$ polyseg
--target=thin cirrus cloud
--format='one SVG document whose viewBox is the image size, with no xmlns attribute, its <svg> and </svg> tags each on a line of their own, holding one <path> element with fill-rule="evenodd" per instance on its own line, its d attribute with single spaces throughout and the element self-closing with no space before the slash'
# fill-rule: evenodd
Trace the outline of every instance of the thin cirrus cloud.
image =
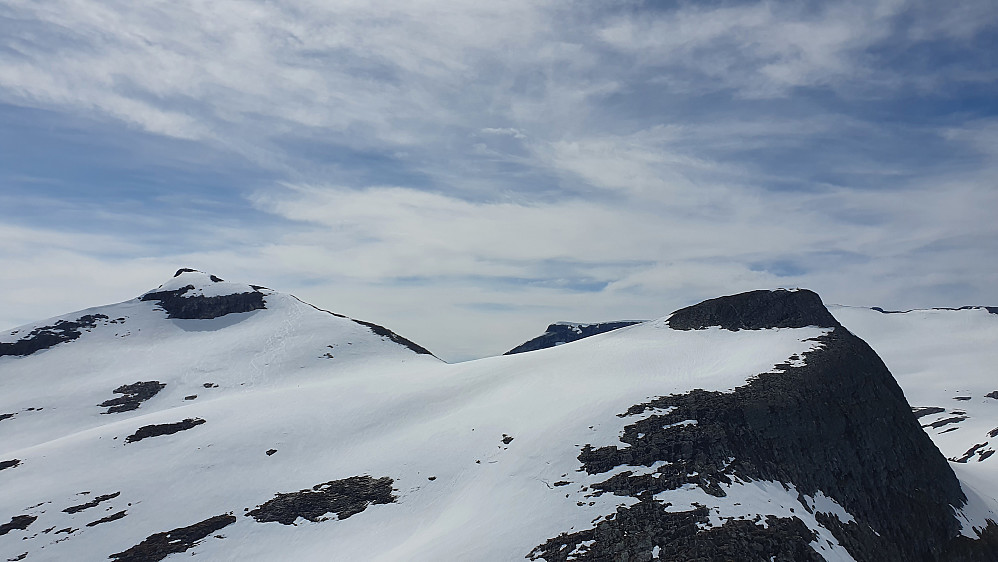
<svg viewBox="0 0 998 562">
<path fill-rule="evenodd" d="M 657 317 L 697 299 L 758 287 L 810 286 L 830 301 L 897 308 L 997 302 L 995 269 L 988 264 L 998 245 L 990 209 L 998 208 L 994 189 L 997 16 L 986 0 L 951 6 L 921 1 L 648 3 L 628 1 L 592 6 L 563 2 L 220 2 L 9 1 L 0 7 L 0 224 L 6 235 L 0 246 L 0 324 L 11 325 L 143 292 L 178 266 L 193 266 L 287 290 L 321 306 L 388 325 L 453 360 L 504 352 L 552 321 Z"/>
</svg>

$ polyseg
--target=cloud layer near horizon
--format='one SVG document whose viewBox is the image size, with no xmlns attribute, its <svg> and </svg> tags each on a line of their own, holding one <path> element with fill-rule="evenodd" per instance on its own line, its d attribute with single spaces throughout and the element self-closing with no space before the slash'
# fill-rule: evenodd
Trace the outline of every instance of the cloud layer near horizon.
<svg viewBox="0 0 998 562">
<path fill-rule="evenodd" d="M 452 360 L 503 352 L 554 321 L 657 317 L 702 298 L 760 287 L 808 286 L 831 302 L 898 308 L 998 303 L 998 229 L 991 215 L 998 206 L 997 18 L 987 0 L 951 6 L 917 1 L 802 3 L 746 2 L 581 5 L 564 2 L 177 2 L 147 5 L 105 0 L 7 1 L 0 8 L 0 322 L 7 326 L 136 295 L 185 265 L 288 291 L 324 308 L 383 323 Z"/>
</svg>

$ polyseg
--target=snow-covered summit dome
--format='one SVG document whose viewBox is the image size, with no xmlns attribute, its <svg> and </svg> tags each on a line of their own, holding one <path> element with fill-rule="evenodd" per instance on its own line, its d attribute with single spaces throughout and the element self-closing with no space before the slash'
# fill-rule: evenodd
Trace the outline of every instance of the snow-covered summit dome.
<svg viewBox="0 0 998 562">
<path fill-rule="evenodd" d="M 158 287 L 141 295 L 139 300 L 148 301 L 159 301 L 171 318 L 209 319 L 233 312 L 246 312 L 266 307 L 263 296 L 272 292 L 264 287 L 240 283 L 227 282 L 215 275 L 187 268 L 177 270 L 173 277 Z"/>
</svg>

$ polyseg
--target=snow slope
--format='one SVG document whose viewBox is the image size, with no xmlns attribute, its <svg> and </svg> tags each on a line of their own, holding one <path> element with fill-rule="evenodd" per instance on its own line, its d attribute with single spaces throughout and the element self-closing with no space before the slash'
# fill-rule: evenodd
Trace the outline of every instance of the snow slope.
<svg viewBox="0 0 998 562">
<path fill-rule="evenodd" d="M 183 271 L 154 292 L 181 291 L 179 298 L 204 297 L 216 313 L 231 295 L 262 294 L 264 308 L 203 319 L 171 318 L 168 304 L 142 298 L 74 313 L 6 333 L 0 339 L 0 416 L 0 461 L 9 461 L 0 474 L 0 557 L 8 560 L 159 560 L 198 555 L 207 560 L 444 560 L 585 559 L 590 541 L 580 539 L 554 555 L 541 547 L 565 533 L 587 533 L 651 498 L 609 490 L 607 482 L 632 482 L 641 477 L 665 481 L 676 463 L 636 461 L 600 469 L 580 463 L 586 453 L 638 451 L 633 428 L 649 423 L 667 434 L 696 430 L 697 419 L 661 424 L 676 407 L 633 410 L 635 405 L 697 389 L 728 395 L 764 374 L 785 372 L 804 366 L 833 328 L 813 326 L 733 331 L 718 328 L 673 330 L 665 318 L 540 351 L 447 365 L 387 330 L 328 313 L 270 289 L 217 281 L 200 272 Z M 686 484 L 656 493 L 660 511 L 682 511 L 699 530 L 721 529 L 734 519 L 763 533 L 792 532 L 814 559 L 852 560 L 828 525 L 853 521 L 853 516 L 822 490 L 797 493 L 793 483 L 734 477 L 713 481 L 683 472 Z M 78 336 L 25 355 L 17 342 L 63 320 L 74 324 L 87 315 Z M 667 557 L 668 544 L 639 544 L 640 558 Z M 788 535 L 765 537 L 777 560 L 795 558 L 780 554 Z"/>
</svg>

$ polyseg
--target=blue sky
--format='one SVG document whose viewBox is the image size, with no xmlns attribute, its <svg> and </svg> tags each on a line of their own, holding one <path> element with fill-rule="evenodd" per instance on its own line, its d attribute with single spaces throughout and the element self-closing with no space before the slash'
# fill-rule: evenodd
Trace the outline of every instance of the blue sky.
<svg viewBox="0 0 998 562">
<path fill-rule="evenodd" d="M 828 302 L 898 308 L 998 303 L 998 220 L 998 12 L 991 1 L 948 3 L 894 0 L 843 2 L 552 2 L 244 1 L 138 3 L 113 0 L 4 0 L 0 10 L 0 325 L 13 326 L 68 311 L 134 297 L 184 265 L 287 291 L 324 308 L 385 324 L 452 360 L 504 352 L 554 321 L 657 317 L 701 299 L 749 289 L 788 286 L 812 287 Z"/>
</svg>

